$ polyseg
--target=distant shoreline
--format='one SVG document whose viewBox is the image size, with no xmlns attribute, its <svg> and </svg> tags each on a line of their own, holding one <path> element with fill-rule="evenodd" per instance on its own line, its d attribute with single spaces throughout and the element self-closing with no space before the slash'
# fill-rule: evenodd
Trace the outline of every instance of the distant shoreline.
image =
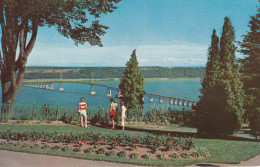
<svg viewBox="0 0 260 167">
<path fill-rule="evenodd" d="M 61 79 L 63 80 L 59 79 L 26 79 L 25 78 L 24 83 L 29 82 L 61 82 L 59 81 L 66 82 L 82 82 L 99 81 L 120 81 L 120 78 L 115 78 L 99 79 L 87 79 L 82 78 L 78 79 Z M 183 80 L 181 81 L 185 80 L 190 81 L 188 80 L 192 81 L 201 80 L 201 78 L 197 77 L 195 78 L 145 78 L 145 81 L 149 82 L 152 81 L 168 81 Z"/>
</svg>

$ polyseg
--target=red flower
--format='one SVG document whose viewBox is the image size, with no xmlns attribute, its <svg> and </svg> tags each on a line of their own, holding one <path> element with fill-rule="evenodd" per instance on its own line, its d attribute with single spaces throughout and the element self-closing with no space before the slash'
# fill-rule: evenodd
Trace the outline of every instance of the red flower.
<svg viewBox="0 0 260 167">
<path fill-rule="evenodd" d="M 117 144 L 116 140 L 113 140 L 113 143 L 116 147 Z"/>
<path fill-rule="evenodd" d="M 83 144 L 86 144 L 84 140 L 81 140 L 82 145 Z"/>
<path fill-rule="evenodd" d="M 183 136 L 186 138 L 186 135 Z"/>
<path fill-rule="evenodd" d="M 165 137 L 168 138 L 168 137 L 169 136 Z"/>
</svg>

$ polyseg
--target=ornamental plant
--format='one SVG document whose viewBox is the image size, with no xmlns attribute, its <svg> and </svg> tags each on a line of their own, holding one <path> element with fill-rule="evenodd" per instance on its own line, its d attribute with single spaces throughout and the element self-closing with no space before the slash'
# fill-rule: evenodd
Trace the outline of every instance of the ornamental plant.
<svg viewBox="0 0 260 167">
<path fill-rule="evenodd" d="M 132 153 L 130 156 L 131 159 L 137 159 L 139 155 L 139 153 Z"/>
<path fill-rule="evenodd" d="M 181 153 L 181 157 L 186 159 L 190 158 L 190 154 L 188 153 Z"/>
<path fill-rule="evenodd" d="M 62 147 L 59 145 L 54 145 L 52 148 L 52 150 L 58 150 Z"/>
<path fill-rule="evenodd" d="M 36 143 L 32 145 L 32 148 L 39 148 L 41 146 L 37 143 Z"/>
<path fill-rule="evenodd" d="M 175 152 L 171 154 L 170 157 L 175 159 L 179 158 L 179 155 Z"/>
<path fill-rule="evenodd" d="M 161 153 L 163 154 L 159 154 L 158 157 L 157 155 L 158 159 L 164 160 L 167 159 L 165 154 Z"/>
<path fill-rule="evenodd" d="M 142 156 L 142 158 L 147 159 L 151 159 L 152 157 L 152 153 L 148 152 Z"/>
<path fill-rule="evenodd" d="M 50 148 L 50 145 L 48 144 L 44 144 L 42 148 L 42 149 L 46 149 Z"/>
<path fill-rule="evenodd" d="M 23 142 L 22 147 L 29 147 L 29 144 L 28 143 L 24 143 Z"/>
<path fill-rule="evenodd" d="M 107 156 L 112 156 L 116 155 L 117 151 L 113 150 L 111 150 L 107 152 Z"/>
<path fill-rule="evenodd" d="M 208 149 L 204 148 L 199 148 L 198 151 L 199 155 L 204 156 L 202 157 L 206 157 L 209 156 L 209 152 Z"/>
<path fill-rule="evenodd" d="M 95 150 L 94 149 L 93 147 L 90 147 L 86 149 L 85 152 L 86 153 L 91 153 Z"/>
<path fill-rule="evenodd" d="M 82 149 L 82 147 L 80 146 L 78 146 L 74 148 L 73 151 L 76 152 L 80 152 Z"/>
<path fill-rule="evenodd" d="M 127 153 L 124 149 L 122 152 L 121 150 L 118 154 L 119 157 L 126 157 L 127 155 Z"/>
<path fill-rule="evenodd" d="M 100 154 L 105 154 L 107 151 L 107 149 L 103 147 L 102 147 L 98 149 L 97 153 Z"/>
<path fill-rule="evenodd" d="M 191 155 L 191 156 L 195 158 L 199 158 L 200 154 L 197 152 L 193 152 L 189 154 Z"/>
<path fill-rule="evenodd" d="M 71 147 L 67 145 L 68 146 L 65 146 L 62 150 L 62 151 L 67 152 L 71 150 Z"/>
</svg>

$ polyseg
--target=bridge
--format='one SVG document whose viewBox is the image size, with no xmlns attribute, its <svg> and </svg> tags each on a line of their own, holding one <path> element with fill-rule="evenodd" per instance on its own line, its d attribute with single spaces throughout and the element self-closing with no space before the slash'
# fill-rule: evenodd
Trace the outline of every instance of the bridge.
<svg viewBox="0 0 260 167">
<path fill-rule="evenodd" d="M 143 100 L 144 100 L 145 96 L 149 98 L 149 102 L 152 103 L 154 102 L 154 99 L 158 99 L 160 104 L 164 102 L 162 101 L 168 101 L 170 105 L 187 106 L 189 107 L 196 106 L 197 102 L 197 101 L 185 99 L 169 96 L 162 95 L 151 93 L 145 92 Z M 67 82 L 65 81 L 59 82 L 23 82 L 25 83 L 21 86 L 27 87 L 40 89 L 51 90 L 55 90 L 53 85 L 55 84 L 53 83 L 58 83 L 59 87 L 59 89 L 55 91 L 57 91 L 64 92 L 65 90 L 63 86 L 63 82 Z M 87 84 L 91 86 L 90 91 L 90 95 L 96 95 L 95 87 L 98 86 L 107 88 L 106 98 L 107 97 L 111 97 L 112 95 L 112 91 L 116 91 L 117 92 L 115 96 L 117 98 L 123 97 L 121 93 L 121 90 L 117 87 L 112 87 L 107 85 L 99 84 L 91 82 L 74 82 L 68 81 L 68 83 L 72 83 Z"/>
</svg>

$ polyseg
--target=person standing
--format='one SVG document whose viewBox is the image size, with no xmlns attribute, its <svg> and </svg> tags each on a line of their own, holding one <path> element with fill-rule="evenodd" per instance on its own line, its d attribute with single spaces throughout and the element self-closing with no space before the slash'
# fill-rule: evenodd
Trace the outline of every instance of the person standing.
<svg viewBox="0 0 260 167">
<path fill-rule="evenodd" d="M 85 103 L 85 99 L 86 98 L 82 97 L 80 99 L 81 103 L 80 101 L 78 108 L 78 111 L 80 114 L 81 119 L 80 117 L 81 125 L 83 127 L 84 127 L 83 120 L 83 116 L 84 118 L 85 126 L 87 129 L 87 111 L 86 113 L 87 106 L 88 108 L 86 101 Z"/>
<path fill-rule="evenodd" d="M 111 101 L 110 107 L 110 111 L 109 115 L 112 122 L 112 129 L 115 129 L 114 118 L 115 120 L 115 115 L 117 104 L 118 103 L 115 103 L 113 98 L 110 98 L 110 103 Z"/>
<path fill-rule="evenodd" d="M 124 101 L 122 101 L 120 102 L 121 108 L 121 120 L 122 130 L 126 129 L 125 128 L 125 124 L 126 112 L 127 109 L 124 104 Z"/>
</svg>

